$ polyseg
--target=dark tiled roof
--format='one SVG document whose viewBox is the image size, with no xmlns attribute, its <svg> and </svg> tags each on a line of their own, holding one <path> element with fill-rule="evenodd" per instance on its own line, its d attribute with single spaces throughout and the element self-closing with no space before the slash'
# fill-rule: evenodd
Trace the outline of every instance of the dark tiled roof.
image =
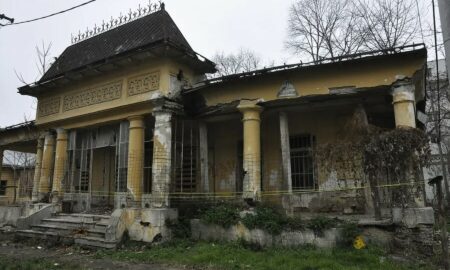
<svg viewBox="0 0 450 270">
<path fill-rule="evenodd" d="M 160 42 L 169 41 L 193 54 L 194 52 L 168 13 L 162 8 L 161 10 L 115 28 L 103 33 L 67 47 L 54 63 L 38 82 L 43 82 L 62 75 L 67 72 L 72 71 L 108 58 L 128 52 L 143 47 L 148 47 L 154 44 L 159 44 Z"/>
</svg>

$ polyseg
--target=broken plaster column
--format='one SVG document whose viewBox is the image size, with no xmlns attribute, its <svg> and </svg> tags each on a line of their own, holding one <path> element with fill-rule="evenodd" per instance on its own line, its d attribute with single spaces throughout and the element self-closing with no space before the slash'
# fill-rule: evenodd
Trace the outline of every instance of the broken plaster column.
<svg viewBox="0 0 450 270">
<path fill-rule="evenodd" d="M 54 135 L 49 132 L 45 136 L 41 168 L 39 183 L 39 201 L 47 197 L 51 187 L 51 181 L 53 165 L 54 155 L 54 150 L 55 140 Z"/>
<path fill-rule="evenodd" d="M 281 111 L 279 115 L 280 127 L 281 150 L 282 158 L 282 164 L 284 183 L 288 184 L 287 185 L 287 188 L 290 194 L 292 192 L 292 188 L 291 167 L 290 146 L 289 141 L 289 133 L 288 118 L 286 113 Z"/>
<path fill-rule="evenodd" d="M 35 162 L 35 168 L 33 182 L 32 197 L 32 201 L 36 203 L 39 199 L 39 186 L 41 171 L 42 160 L 43 154 L 44 141 L 44 137 L 40 137 L 37 141 L 37 148 Z"/>
<path fill-rule="evenodd" d="M 205 122 L 201 121 L 199 123 L 199 139 L 200 161 L 200 169 L 202 188 L 202 192 L 207 193 L 209 192 L 209 176 L 208 163 L 208 144 L 207 129 L 207 125 Z"/>
<path fill-rule="evenodd" d="M 152 178 L 152 208 L 167 208 L 170 206 L 169 199 L 171 174 L 172 142 L 172 114 L 173 113 L 159 109 L 152 112 L 155 118 L 154 137 L 153 159 L 152 170 L 153 177 Z"/>
<path fill-rule="evenodd" d="M 394 83 L 392 87 L 393 104 L 394 108 L 395 120 L 396 127 L 409 127 L 416 128 L 415 110 L 415 88 L 413 83 L 408 79 L 402 79 Z"/>
<path fill-rule="evenodd" d="M 128 162 L 127 189 L 132 198 L 133 203 L 135 203 L 135 206 L 140 206 L 142 194 L 143 186 L 143 177 L 144 155 L 144 131 L 145 125 L 143 116 L 132 116 L 128 118 L 130 123 L 129 128 L 129 139 Z"/>
<path fill-rule="evenodd" d="M 256 102 L 246 101 L 241 101 L 237 108 L 240 110 L 243 115 L 242 122 L 243 120 L 243 167 L 245 175 L 244 174 L 243 189 L 243 198 L 247 199 L 260 200 L 261 182 L 261 156 L 260 133 L 260 115 L 263 107 L 256 105 Z"/>
<path fill-rule="evenodd" d="M 57 131 L 56 145 L 55 156 L 55 161 L 53 177 L 52 194 L 52 198 L 53 202 L 60 202 L 62 199 L 62 183 L 64 179 L 65 172 L 65 168 L 67 161 L 68 135 L 67 131 L 62 128 L 58 128 Z"/>
<path fill-rule="evenodd" d="M 0 148 L 0 180 L 2 180 L 2 173 L 3 163 L 4 149 L 2 148 Z"/>
<path fill-rule="evenodd" d="M 395 117 L 396 128 L 416 128 L 415 87 L 411 79 L 407 78 L 403 76 L 397 76 L 397 81 L 393 84 L 392 89 L 393 102 Z M 411 183 L 411 187 L 416 187 L 416 174 L 414 170 L 412 162 L 407 170 L 406 168 L 406 178 L 409 178 Z M 424 196 L 417 196 L 414 191 L 410 187 L 409 192 L 413 193 L 414 204 L 419 207 L 424 207 L 425 200 Z"/>
</svg>

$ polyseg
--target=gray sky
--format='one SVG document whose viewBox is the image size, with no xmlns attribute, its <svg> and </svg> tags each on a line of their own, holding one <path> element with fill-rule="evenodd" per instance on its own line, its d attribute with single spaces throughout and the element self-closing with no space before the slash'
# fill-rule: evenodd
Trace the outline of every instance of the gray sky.
<svg viewBox="0 0 450 270">
<path fill-rule="evenodd" d="M 285 62 L 298 62 L 298 60 L 289 55 L 284 48 L 289 7 L 294 0 L 165 0 L 166 8 L 194 50 L 210 59 L 216 51 L 235 52 L 241 47 L 253 50 L 266 61 L 273 60 L 278 64 Z M 37 44 L 52 42 L 51 56 L 56 58 L 70 43 L 71 33 L 78 33 L 78 30 L 84 30 L 109 19 L 125 13 L 130 9 L 136 9 L 139 4 L 146 5 L 148 0 L 97 0 L 97 1 L 72 11 L 39 21 L 24 24 L 0 28 L 0 127 L 11 125 L 35 118 L 35 103 L 31 97 L 18 95 L 17 88 L 22 85 L 16 77 L 14 70 L 23 75 L 24 79 L 30 83 L 38 79 L 39 75 L 36 66 L 37 61 L 35 48 Z M 0 0 L 0 12 L 19 21 L 30 19 L 46 15 L 86 2 L 88 0 Z M 430 12 L 425 8 L 423 16 L 429 17 Z M 419 0 L 419 2 L 431 2 L 431 0 Z"/>
</svg>

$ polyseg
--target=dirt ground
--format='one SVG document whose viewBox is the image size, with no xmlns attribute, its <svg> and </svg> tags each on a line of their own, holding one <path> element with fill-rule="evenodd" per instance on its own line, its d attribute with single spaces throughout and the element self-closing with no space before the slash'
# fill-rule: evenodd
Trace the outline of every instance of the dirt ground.
<svg viewBox="0 0 450 270">
<path fill-rule="evenodd" d="M 99 259 L 93 258 L 93 251 L 70 247 L 62 247 L 62 246 L 50 248 L 38 245 L 34 245 L 19 243 L 15 243 L 11 241 L 4 240 L 0 240 L 0 257 L 7 257 L 15 260 L 34 259 L 43 259 L 55 264 L 56 265 L 63 265 L 65 264 L 74 265 L 82 269 L 134 269 L 138 270 L 142 269 L 161 270 L 176 270 L 187 269 L 167 265 L 147 264 L 127 262 L 121 262 L 104 259 Z"/>
</svg>

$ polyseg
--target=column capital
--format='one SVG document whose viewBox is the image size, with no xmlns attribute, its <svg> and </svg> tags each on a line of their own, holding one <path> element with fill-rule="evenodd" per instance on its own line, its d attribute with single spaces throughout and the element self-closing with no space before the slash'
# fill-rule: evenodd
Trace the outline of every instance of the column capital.
<svg viewBox="0 0 450 270">
<path fill-rule="evenodd" d="M 144 121 L 144 117 L 141 115 L 132 115 L 134 116 L 130 116 L 126 119 L 128 120 L 130 124 L 129 129 L 139 128 L 142 129 L 145 127 Z"/>
<path fill-rule="evenodd" d="M 39 137 L 37 140 L 37 148 L 40 149 L 38 148 L 43 148 L 44 146 L 44 142 L 45 138 L 43 137 Z"/>
<path fill-rule="evenodd" d="M 56 130 L 57 134 L 56 137 L 57 141 L 61 141 L 63 140 L 67 141 L 68 139 L 68 133 L 66 129 L 61 128 L 57 128 Z"/>
<path fill-rule="evenodd" d="M 237 105 L 237 109 L 243 113 L 248 112 L 246 111 L 258 112 L 258 113 L 262 112 L 263 108 L 262 106 L 256 104 L 262 100 L 241 100 L 238 106 Z"/>
<path fill-rule="evenodd" d="M 393 104 L 404 102 L 414 102 L 415 100 L 415 87 L 411 79 L 404 76 L 402 76 L 398 75 L 397 77 L 396 75 L 397 81 L 392 84 L 391 89 L 391 94 L 393 97 Z"/>
</svg>

